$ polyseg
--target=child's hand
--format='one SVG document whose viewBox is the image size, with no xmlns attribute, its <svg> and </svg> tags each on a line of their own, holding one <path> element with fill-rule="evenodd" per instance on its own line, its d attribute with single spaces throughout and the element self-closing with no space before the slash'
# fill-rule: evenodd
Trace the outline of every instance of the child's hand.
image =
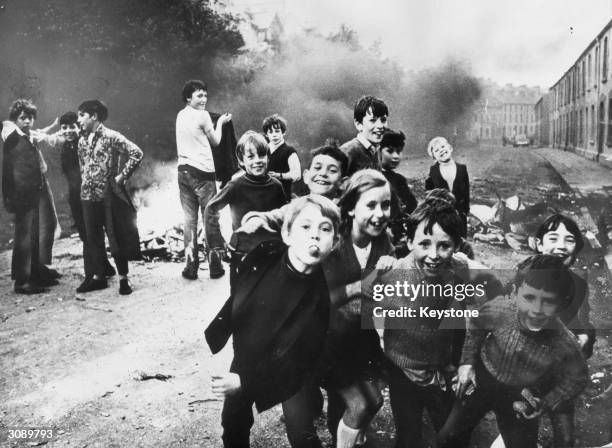
<svg viewBox="0 0 612 448">
<path fill-rule="evenodd" d="M 397 260 L 393 257 L 388 255 L 385 255 L 380 257 L 376 265 L 375 269 L 380 270 L 387 271 L 393 268 L 394 265 Z"/>
<path fill-rule="evenodd" d="M 211 375 L 211 387 L 213 395 L 217 398 L 222 399 L 226 396 L 237 392 L 241 388 L 241 383 L 239 375 L 234 373 L 225 373 L 227 374 L 215 375 Z"/>
<path fill-rule="evenodd" d="M 521 417 L 525 419 L 530 420 L 538 417 L 542 414 L 543 410 L 539 399 L 535 399 L 538 401 L 538 407 L 537 409 L 531 406 L 527 403 L 523 401 L 517 401 L 513 402 L 513 409 L 516 413 L 519 418 Z"/>
<path fill-rule="evenodd" d="M 465 395 L 470 395 L 475 389 L 477 387 L 475 371 L 474 367 L 471 365 L 461 365 L 458 369 L 457 375 L 458 379 L 456 395 L 460 398 Z"/>
<path fill-rule="evenodd" d="M 254 233 L 259 229 L 265 226 L 265 222 L 261 218 L 257 217 L 252 217 L 242 224 L 239 228 L 234 231 L 236 232 L 240 232 L 248 234 Z"/>
<path fill-rule="evenodd" d="M 361 280 L 356 280 L 358 281 L 346 285 L 345 288 L 346 295 L 348 298 L 361 294 L 362 290 L 362 285 Z"/>
<path fill-rule="evenodd" d="M 224 114 L 220 116 L 218 120 L 222 125 L 232 120 L 232 115 L 228 113 L 224 113 Z"/>
</svg>

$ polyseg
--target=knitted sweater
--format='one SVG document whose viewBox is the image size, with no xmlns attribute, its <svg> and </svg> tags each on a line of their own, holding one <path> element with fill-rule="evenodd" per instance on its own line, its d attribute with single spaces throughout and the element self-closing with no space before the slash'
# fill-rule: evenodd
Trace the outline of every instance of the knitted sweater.
<svg viewBox="0 0 612 448">
<path fill-rule="evenodd" d="M 428 306 L 431 310 L 464 309 L 463 301 L 458 301 L 451 297 L 418 297 L 412 300 L 403 296 L 387 296 L 380 304 L 387 309 L 398 309 L 403 306 L 417 310 L 416 316 L 400 320 L 401 328 L 391 329 L 389 324 L 385 323 L 384 339 L 385 355 L 397 366 L 404 369 L 440 369 L 453 363 L 454 358 L 458 358 L 465 331 L 462 320 L 449 321 L 420 316 L 418 310 L 422 306 Z M 382 274 L 372 282 L 364 282 L 363 293 L 371 299 L 373 284 L 393 284 L 406 281 L 413 285 L 432 283 L 452 284 L 469 275 L 467 263 L 458 259 L 452 261 L 452 269 L 446 272 L 443 278 L 434 281 L 428 280 L 418 269 L 412 253 L 398 262 L 394 269 Z M 455 351 L 457 356 L 452 356 Z"/>
<path fill-rule="evenodd" d="M 244 215 L 251 211 L 268 211 L 283 206 L 287 201 L 283 188 L 279 181 L 268 176 L 258 178 L 245 173 L 244 175 L 232 180 L 218 193 L 212 198 L 206 207 L 205 212 L 206 239 L 210 248 L 214 249 L 224 247 L 224 243 L 219 224 L 219 211 L 229 204 L 233 230 L 238 228 Z M 234 242 L 234 249 L 244 252 L 251 248 L 248 236 L 235 234 L 235 237 L 240 237 L 238 243 Z M 236 246 L 245 246 L 245 249 Z"/>
<path fill-rule="evenodd" d="M 554 410 L 561 402 L 572 399 L 582 391 L 588 382 L 588 371 L 587 366 L 573 335 L 557 318 L 546 328 L 537 332 L 531 331 L 522 327 L 519 321 L 515 302 L 501 296 L 481 306 L 479 316 L 469 320 L 467 339 L 462 353 L 461 364 L 475 365 L 480 360 L 489 373 L 499 382 L 510 386 L 525 387 L 532 386 L 545 375 L 555 379 L 556 383 L 543 398 L 543 404 L 546 409 Z"/>
</svg>

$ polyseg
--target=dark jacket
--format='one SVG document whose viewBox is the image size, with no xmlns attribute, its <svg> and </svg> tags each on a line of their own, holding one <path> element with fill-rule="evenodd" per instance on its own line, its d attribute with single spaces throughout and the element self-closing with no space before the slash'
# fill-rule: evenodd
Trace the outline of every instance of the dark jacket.
<svg viewBox="0 0 612 448">
<path fill-rule="evenodd" d="M 40 156 L 37 150 L 27 137 L 15 131 L 8 136 L 3 146 L 3 158 L 2 189 L 4 206 L 8 212 L 13 213 L 25 211 L 36 206 L 43 183 L 43 177 L 40 166 Z"/>
<path fill-rule="evenodd" d="M 206 339 L 212 352 L 216 353 L 224 347 L 230 335 L 233 335 L 234 357 L 230 371 L 239 374 L 243 393 L 254 400 L 257 409 L 261 412 L 292 397 L 313 374 L 322 352 L 329 322 L 329 294 L 323 272 L 320 268 L 308 275 L 297 273 L 289 267 L 286 245 L 278 242 L 263 243 L 251 252 L 240 265 L 238 279 L 232 295 L 205 331 Z"/>
<path fill-rule="evenodd" d="M 453 184 L 452 192 L 456 200 L 456 208 L 466 216 L 469 214 L 470 198 L 470 190 L 469 179 L 466 165 L 458 163 L 456 163 L 457 170 L 456 177 Z M 425 183 L 425 190 L 431 190 L 437 188 L 441 188 L 449 190 L 449 186 L 441 175 L 440 170 L 439 163 L 436 163 L 430 167 L 429 175 Z"/>
<path fill-rule="evenodd" d="M 349 160 L 346 175 L 350 176 L 356 172 L 363 169 L 370 168 L 380 171 L 381 169 L 381 165 L 378 151 L 371 152 L 371 150 L 364 147 L 357 137 L 355 137 L 341 145 L 340 149 L 345 153 Z"/>
<path fill-rule="evenodd" d="M 230 180 L 232 176 L 239 168 L 237 159 L 235 153 L 237 143 L 233 124 L 231 121 L 223 125 L 221 140 L 218 146 L 212 150 L 213 159 L 215 168 L 215 174 L 216 180 L 222 183 L 222 187 Z M 213 122 L 213 126 L 216 126 L 218 120 L 221 114 L 210 112 L 210 115 Z"/>
</svg>

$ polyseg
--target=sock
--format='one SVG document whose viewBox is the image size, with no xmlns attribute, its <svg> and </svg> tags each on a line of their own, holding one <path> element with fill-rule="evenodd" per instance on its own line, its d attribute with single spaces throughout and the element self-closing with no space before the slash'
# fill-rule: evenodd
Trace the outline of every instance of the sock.
<svg viewBox="0 0 612 448">
<path fill-rule="evenodd" d="M 345 424 L 343 420 L 341 419 L 338 426 L 337 435 L 337 448 L 353 448 L 360 433 L 360 429 L 355 429 L 351 428 Z"/>
</svg>

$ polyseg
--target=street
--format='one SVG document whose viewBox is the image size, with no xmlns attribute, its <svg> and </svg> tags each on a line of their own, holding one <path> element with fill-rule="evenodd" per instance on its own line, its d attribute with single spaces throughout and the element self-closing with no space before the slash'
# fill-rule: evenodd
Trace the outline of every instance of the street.
<svg viewBox="0 0 612 448">
<path fill-rule="evenodd" d="M 134 263 L 130 266 L 134 293 L 126 297 L 117 295 L 118 281 L 114 278 L 108 290 L 78 295 L 74 291 L 82 279 L 81 243 L 76 237 L 57 240 L 53 264 L 63 275 L 59 284 L 48 293 L 32 296 L 14 295 L 10 275 L 10 250 L 0 254 L 0 360 L 0 429 L 11 427 L 53 427 L 57 437 L 46 446 L 63 447 L 193 447 L 221 447 L 220 414 L 222 403 L 212 399 L 209 387 L 209 375 L 228 367 L 230 352 L 211 357 L 202 332 L 228 296 L 228 275 L 213 281 L 203 269 L 198 280 L 191 282 L 180 277 L 181 264 L 168 262 Z M 572 162 L 574 154 L 548 149 L 484 146 L 455 149 L 455 160 L 466 164 L 471 180 L 471 204 L 494 205 L 498 195 L 505 198 L 518 194 L 527 205 L 544 201 L 547 207 L 572 215 L 583 229 L 590 229 L 611 204 L 605 186 L 612 186 L 612 172 L 591 161 Z M 612 403 L 593 404 L 590 398 L 612 383 L 612 352 L 607 331 L 599 331 L 594 355 L 589 362 L 590 374 L 599 374 L 577 402 L 577 446 L 597 446 L 612 441 L 612 418 L 604 412 Z M 602 249 L 593 249 L 587 244 L 575 267 L 588 272 L 592 320 L 597 328 L 612 328 L 610 285 Z M 252 437 L 254 447 L 288 447 L 279 406 L 257 417 Z M 510 269 L 528 253 L 514 251 L 510 247 L 473 241 L 476 259 L 491 267 Z M 431 162 L 424 150 L 417 154 L 405 154 L 398 170 L 408 178 L 418 199 L 423 199 L 423 183 Z M 393 447 L 393 424 L 387 396 L 385 405 L 371 426 L 369 446 Z M 486 419 L 473 437 L 473 447 L 487 447 L 495 437 L 494 421 Z M 547 418 L 541 429 L 542 442 L 551 440 Z M 319 430 L 323 441 L 330 442 L 322 419 Z M 166 380 L 142 378 L 159 374 L 172 376 Z M 0 446 L 23 446 L 0 439 Z"/>
</svg>

